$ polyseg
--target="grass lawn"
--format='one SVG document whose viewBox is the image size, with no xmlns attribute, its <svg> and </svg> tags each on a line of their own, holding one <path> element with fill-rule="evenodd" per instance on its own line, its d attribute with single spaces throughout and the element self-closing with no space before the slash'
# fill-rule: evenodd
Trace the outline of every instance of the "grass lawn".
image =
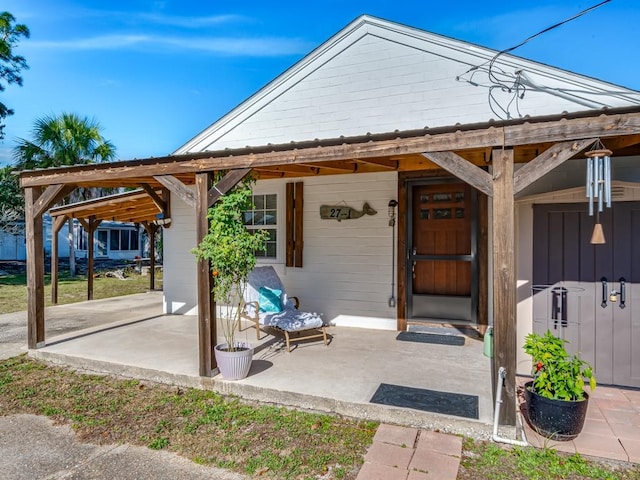
<svg viewBox="0 0 640 480">
<path fill-rule="evenodd" d="M 377 423 L 297 411 L 280 407 L 252 405 L 208 391 L 172 387 L 110 377 L 75 373 L 69 369 L 49 366 L 22 355 L 0 362 L 0 411 L 2 415 L 28 413 L 48 416 L 59 422 L 71 424 L 82 440 L 101 444 L 126 443 L 175 452 L 201 464 L 220 467 L 262 478 L 281 479 L 354 480 L 362 464 L 364 455 L 375 434 Z M 640 479 L 640 467 L 628 464 L 610 465 L 587 460 L 580 456 L 559 454 L 547 449 L 515 448 L 465 438 L 459 480 L 488 479 L 520 480 L 593 479 L 627 480 Z"/>
<path fill-rule="evenodd" d="M 94 299 L 100 299 L 145 292 L 149 289 L 149 277 L 133 274 L 122 280 L 101 276 L 94 279 Z M 27 310 L 27 297 L 26 274 L 11 274 L 0 277 L 0 314 Z M 87 299 L 87 281 L 85 277 L 67 277 L 61 276 L 59 280 L 58 295 L 58 304 L 76 303 Z M 45 275 L 45 305 L 51 305 L 51 296 L 50 275 Z M 162 288 L 162 273 L 156 273 L 155 286 L 158 290 Z"/>
</svg>

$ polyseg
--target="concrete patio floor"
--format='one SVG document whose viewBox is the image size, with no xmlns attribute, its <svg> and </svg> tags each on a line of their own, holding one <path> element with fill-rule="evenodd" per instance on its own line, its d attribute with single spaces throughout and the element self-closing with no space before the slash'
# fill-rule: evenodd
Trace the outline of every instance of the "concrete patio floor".
<svg viewBox="0 0 640 480">
<path fill-rule="evenodd" d="M 49 338 L 44 347 L 28 352 L 33 357 L 90 371 L 101 372 L 177 385 L 211 389 L 222 393 L 238 395 L 246 399 L 423 428 L 488 436 L 492 417 L 490 362 L 482 353 L 482 341 L 467 337 L 464 347 L 396 341 L 397 332 L 339 327 L 329 327 L 330 343 L 326 348 L 321 341 L 297 342 L 291 353 L 286 353 L 281 335 L 261 333 L 261 340 L 256 342 L 255 328 L 248 328 L 237 335 L 237 339 L 251 342 L 255 347 L 254 359 L 248 378 L 240 381 L 226 381 L 219 375 L 212 378 L 198 377 L 197 317 L 181 315 L 159 315 L 145 320 L 134 295 L 130 297 L 131 307 L 130 314 L 117 302 L 117 315 L 108 312 L 112 306 L 108 300 L 90 302 L 89 316 L 111 317 L 113 323 Z M 370 403 L 371 398 L 381 383 L 446 392 L 478 396 L 478 420 L 411 409 Z M 74 306 L 57 306 L 49 314 L 59 316 L 68 308 L 78 309 L 82 304 Z M 145 308 L 149 308 L 149 294 L 143 294 Z M 161 305 L 162 298 L 159 294 L 156 301 Z"/>
</svg>

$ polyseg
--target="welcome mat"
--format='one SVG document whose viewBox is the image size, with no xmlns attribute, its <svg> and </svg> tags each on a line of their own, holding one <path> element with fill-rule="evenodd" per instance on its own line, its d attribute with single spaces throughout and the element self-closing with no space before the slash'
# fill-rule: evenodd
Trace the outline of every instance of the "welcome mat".
<svg viewBox="0 0 640 480">
<path fill-rule="evenodd" d="M 426 343 L 447 345 L 456 346 L 463 346 L 465 343 L 465 338 L 461 336 L 424 333 L 408 332 L 401 332 L 397 335 L 396 340 L 403 341 Z"/>
<path fill-rule="evenodd" d="M 478 397 L 474 395 L 470 395 L 415 388 L 381 383 L 369 402 L 373 403 L 392 406 L 409 408 L 436 413 L 475 419 L 479 419 L 478 406 Z"/>
</svg>

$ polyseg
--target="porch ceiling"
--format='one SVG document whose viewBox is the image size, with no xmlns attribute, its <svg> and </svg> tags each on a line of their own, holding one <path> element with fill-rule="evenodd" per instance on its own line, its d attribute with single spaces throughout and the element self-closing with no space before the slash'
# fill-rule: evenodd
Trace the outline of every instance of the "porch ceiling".
<svg viewBox="0 0 640 480">
<path fill-rule="evenodd" d="M 49 211 L 50 215 L 54 218 L 58 217 L 93 218 L 100 220 L 140 223 L 145 222 L 151 222 L 155 220 L 157 215 L 162 212 L 151 197 L 143 190 L 135 190 L 135 191 L 123 193 L 54 208 Z M 157 196 L 162 195 L 158 191 Z"/>
</svg>

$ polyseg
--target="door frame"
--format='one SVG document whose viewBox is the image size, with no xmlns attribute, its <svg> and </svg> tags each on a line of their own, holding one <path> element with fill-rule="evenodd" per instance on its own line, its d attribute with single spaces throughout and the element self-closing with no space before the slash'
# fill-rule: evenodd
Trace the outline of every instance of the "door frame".
<svg viewBox="0 0 640 480">
<path fill-rule="evenodd" d="M 479 239 L 480 195 L 471 185 L 469 190 L 472 196 L 470 203 L 471 209 L 471 247 L 470 254 L 464 257 L 471 257 L 471 322 L 451 322 L 426 319 L 422 321 L 410 318 L 413 306 L 412 281 L 411 269 L 409 265 L 412 261 L 411 247 L 413 239 L 413 190 L 416 186 L 458 183 L 466 184 L 465 182 L 455 177 L 446 176 L 435 176 L 433 177 L 424 177 L 399 179 L 402 184 L 400 189 L 401 209 L 404 213 L 400 217 L 405 220 L 399 224 L 398 261 L 399 268 L 398 275 L 398 285 L 403 287 L 398 308 L 398 330 L 405 330 L 408 323 L 414 323 L 457 324 L 472 328 L 478 327 L 482 316 L 479 311 L 480 277 Z M 401 316 L 401 302 L 403 307 Z"/>
</svg>

